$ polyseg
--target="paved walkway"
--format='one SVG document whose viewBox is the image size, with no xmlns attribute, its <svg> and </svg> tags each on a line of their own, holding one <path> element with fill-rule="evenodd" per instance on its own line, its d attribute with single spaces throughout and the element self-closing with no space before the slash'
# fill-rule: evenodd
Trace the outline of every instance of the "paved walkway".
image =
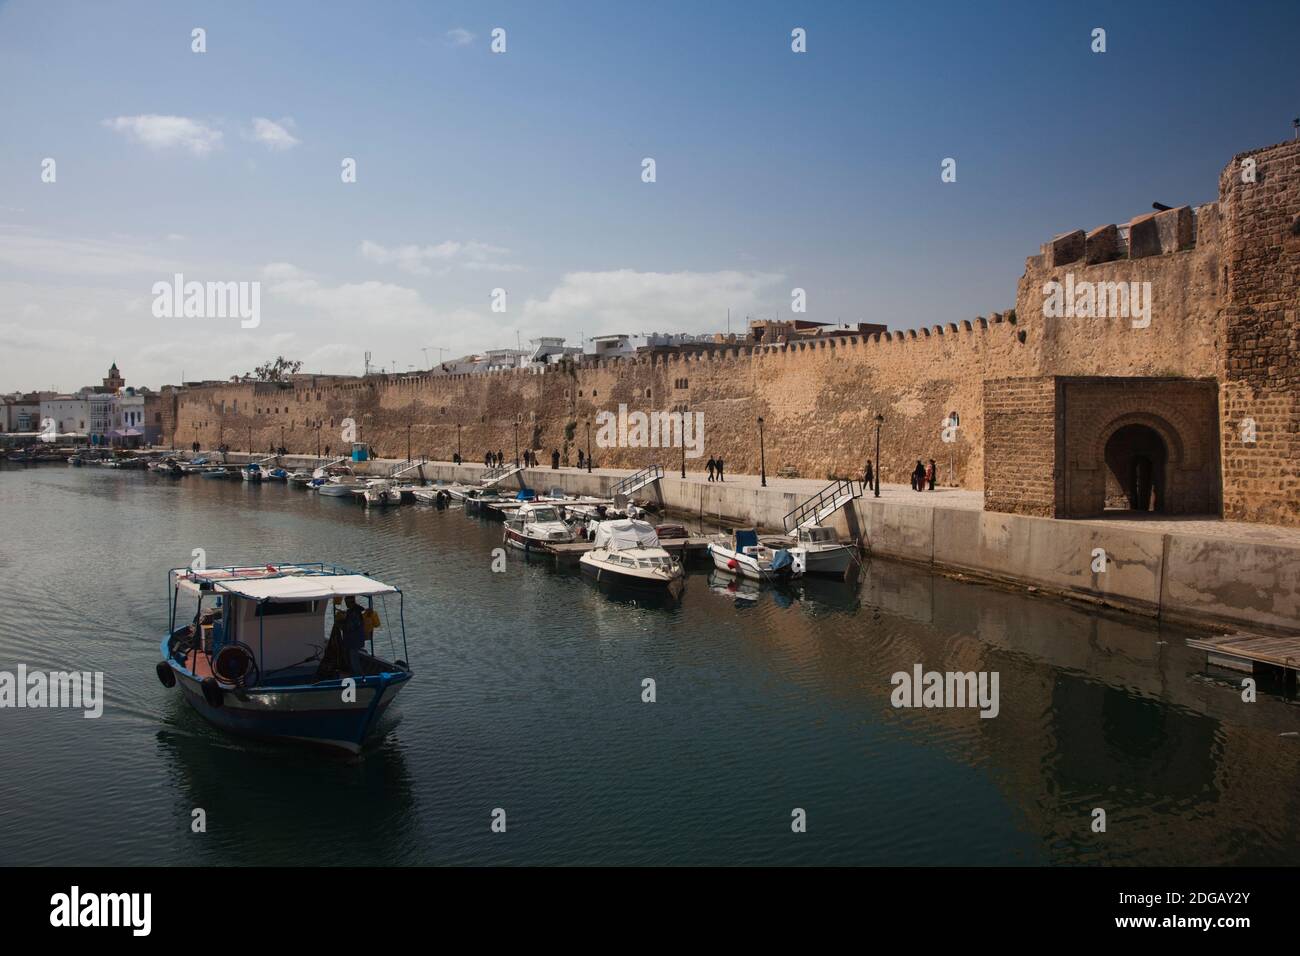
<svg viewBox="0 0 1300 956">
<path fill-rule="evenodd" d="M 1158 534 L 1179 534 L 1231 539 L 1258 543 L 1300 547 L 1300 529 L 1203 517 L 1180 518 L 1171 516 L 1147 517 L 1133 515 L 1121 517 L 1088 519 L 1060 519 L 1087 524 L 1135 529 Z M 881 488 L 880 500 L 894 503 L 974 511 L 983 511 L 983 492 L 975 490 L 939 487 L 933 492 L 915 492 L 908 486 L 884 483 Z M 773 491 L 799 494 L 810 497 L 831 483 L 824 479 L 767 477 L 767 488 Z M 761 487 L 761 476 L 745 474 L 727 474 L 725 485 L 757 489 Z M 596 468 L 590 473 L 617 479 L 634 473 L 637 469 Z M 687 470 L 686 482 L 708 484 L 707 473 Z M 680 471 L 666 468 L 665 479 L 680 480 Z M 395 459 L 373 459 L 380 468 L 397 464 Z M 556 474 L 574 474 L 587 469 L 560 467 Z M 481 463 L 465 462 L 458 467 L 485 470 Z M 548 462 L 529 471 L 551 472 Z M 431 461 L 430 464 L 455 467 L 451 461 Z"/>
</svg>

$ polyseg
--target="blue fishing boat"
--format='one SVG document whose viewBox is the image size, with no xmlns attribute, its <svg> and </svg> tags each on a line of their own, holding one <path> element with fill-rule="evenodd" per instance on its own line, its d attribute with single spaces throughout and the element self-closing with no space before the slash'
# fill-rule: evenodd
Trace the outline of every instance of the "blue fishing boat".
<svg viewBox="0 0 1300 956">
<path fill-rule="evenodd" d="M 329 746 L 357 753 L 387 708 L 412 675 L 407 656 L 401 589 L 335 565 L 311 563 L 197 570 L 182 568 L 169 571 L 170 629 L 161 644 L 162 659 L 155 669 L 160 680 L 168 688 L 178 685 L 189 704 L 213 724 L 231 733 Z M 374 631 L 385 626 L 375 606 L 376 598 L 384 605 L 390 595 L 396 597 L 398 628 L 388 627 L 391 651 L 386 660 L 376 653 Z M 359 652 L 349 653 L 342 644 L 350 613 L 360 613 L 367 644 Z M 194 599 L 194 615 L 186 624 L 179 605 L 182 596 Z M 397 656 L 396 633 L 401 630 L 401 657 Z"/>
</svg>

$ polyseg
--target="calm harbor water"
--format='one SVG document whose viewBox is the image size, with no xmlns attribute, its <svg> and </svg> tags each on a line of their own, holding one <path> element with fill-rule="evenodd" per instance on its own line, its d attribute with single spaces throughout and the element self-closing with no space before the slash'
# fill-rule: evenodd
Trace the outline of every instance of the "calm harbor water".
<svg viewBox="0 0 1300 956">
<path fill-rule="evenodd" d="M 1299 816 L 1300 710 L 1269 693 L 1246 705 L 1229 682 L 1204 675 L 1204 655 L 1184 647 L 1185 634 L 874 560 L 853 585 L 817 581 L 749 597 L 702 569 L 692 574 L 680 607 L 641 607 L 599 591 L 577 573 L 511 553 L 506 574 L 490 571 L 501 525 L 419 505 L 378 512 L 286 487 L 61 466 L 0 467 L 0 669 L 103 670 L 106 700 L 103 718 L 88 721 L 77 711 L 0 710 L 0 864 L 451 864 L 713 863 L 954 864 L 1292 864 L 1300 850 Z M 209 565 L 326 559 L 362 570 L 404 588 L 413 682 L 400 695 L 378 738 L 359 759 L 229 737 L 209 726 L 153 674 L 167 620 L 166 569 L 189 564 L 194 548 L 204 548 Z M 974 710 L 895 710 L 889 677 L 918 663 L 928 670 L 998 671 L 1001 713 L 985 720 Z M 791 809 L 807 810 L 808 832 L 791 833 Z M 507 811 L 507 833 L 489 832 L 495 807 Z M 657 681 L 657 703 L 640 702 L 644 677 Z M 190 832 L 192 809 L 206 810 L 207 833 Z M 1091 832 L 1095 807 L 1107 811 L 1107 833 Z"/>
</svg>

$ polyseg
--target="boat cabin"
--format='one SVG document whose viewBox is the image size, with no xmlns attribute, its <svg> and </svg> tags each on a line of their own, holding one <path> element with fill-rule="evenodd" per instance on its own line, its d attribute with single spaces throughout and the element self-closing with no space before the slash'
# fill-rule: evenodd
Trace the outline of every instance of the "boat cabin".
<svg viewBox="0 0 1300 956">
<path fill-rule="evenodd" d="M 303 684 L 406 670 L 406 642 L 400 590 L 369 577 L 329 565 L 270 565 L 260 568 L 233 567 L 210 570 L 176 569 L 170 572 L 173 588 L 168 655 L 201 679 L 210 675 L 225 683 L 251 687 Z M 341 632 L 349 598 L 358 605 L 365 622 L 366 649 L 360 655 L 361 673 L 353 673 Z M 391 662 L 378 656 L 375 645 L 376 629 L 384 628 L 390 638 Z M 192 622 L 185 625 L 178 599 L 183 595 L 196 598 Z M 388 619 L 385 597 L 396 596 L 397 622 Z M 401 631 L 401 658 L 397 657 L 396 636 Z"/>
</svg>

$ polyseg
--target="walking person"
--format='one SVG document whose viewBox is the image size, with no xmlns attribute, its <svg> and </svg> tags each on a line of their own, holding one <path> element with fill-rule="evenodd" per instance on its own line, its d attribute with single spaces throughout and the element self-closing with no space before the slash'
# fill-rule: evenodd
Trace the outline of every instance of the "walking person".
<svg viewBox="0 0 1300 956">
<path fill-rule="evenodd" d="M 724 472 L 724 460 L 719 456 L 716 461 L 717 476 L 717 480 L 721 482 L 725 481 Z"/>
<path fill-rule="evenodd" d="M 872 461 L 867 461 L 863 482 L 864 485 L 867 490 L 875 491 L 873 483 L 874 477 Z"/>
<path fill-rule="evenodd" d="M 925 469 L 922 461 L 918 459 L 912 473 L 911 482 L 913 490 L 920 492 L 924 490 Z"/>
<path fill-rule="evenodd" d="M 504 462 L 504 454 L 502 450 L 498 449 L 496 461 L 498 468 L 502 466 Z"/>
<path fill-rule="evenodd" d="M 937 474 L 937 467 L 934 459 L 930 459 L 927 467 L 926 474 L 928 482 L 928 491 L 935 491 L 935 486 Z"/>
<path fill-rule="evenodd" d="M 708 475 L 708 481 L 713 483 L 716 467 L 716 463 L 714 458 L 711 455 L 706 464 Z"/>
</svg>

